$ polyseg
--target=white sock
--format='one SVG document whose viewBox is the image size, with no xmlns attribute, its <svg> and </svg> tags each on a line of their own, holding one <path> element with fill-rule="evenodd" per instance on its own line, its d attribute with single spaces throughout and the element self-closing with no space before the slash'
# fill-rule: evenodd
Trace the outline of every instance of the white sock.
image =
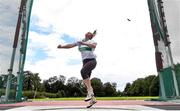
<svg viewBox="0 0 180 111">
<path fill-rule="evenodd" d="M 92 87 L 88 90 L 88 94 L 90 94 L 94 95 L 93 88 Z"/>
</svg>

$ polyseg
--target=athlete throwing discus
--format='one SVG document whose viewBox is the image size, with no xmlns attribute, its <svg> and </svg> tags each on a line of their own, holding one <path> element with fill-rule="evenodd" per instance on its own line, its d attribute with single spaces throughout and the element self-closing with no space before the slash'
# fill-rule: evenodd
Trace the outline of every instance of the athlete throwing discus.
<svg viewBox="0 0 180 111">
<path fill-rule="evenodd" d="M 95 37 L 96 33 L 96 29 L 93 33 L 89 32 L 88 31 L 85 35 L 85 38 L 81 41 L 75 42 L 77 43 L 72 43 L 63 45 L 59 44 L 57 48 L 62 49 L 67 49 L 72 48 L 78 46 L 80 53 L 81 53 L 83 65 L 81 71 L 80 70 L 81 74 L 81 75 L 83 79 L 83 83 L 84 83 L 87 89 L 87 97 L 83 100 L 86 101 L 91 101 L 88 103 L 90 103 L 88 107 L 87 105 L 87 108 L 91 107 L 93 105 L 97 102 L 94 96 L 94 94 L 93 89 L 91 85 L 91 81 L 90 79 L 92 71 L 96 66 L 97 62 L 96 61 L 96 55 L 94 53 L 95 47 L 96 49 L 97 44 L 96 42 L 92 40 Z"/>
</svg>

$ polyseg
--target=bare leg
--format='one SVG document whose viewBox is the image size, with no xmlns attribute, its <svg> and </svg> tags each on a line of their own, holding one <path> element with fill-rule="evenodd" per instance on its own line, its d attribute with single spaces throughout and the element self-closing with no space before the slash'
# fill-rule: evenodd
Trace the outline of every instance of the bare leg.
<svg viewBox="0 0 180 111">
<path fill-rule="evenodd" d="M 87 89 L 88 94 L 90 94 L 94 95 L 92 85 L 91 87 L 91 82 L 90 78 L 86 78 L 88 79 L 84 79 L 83 81 Z"/>
</svg>

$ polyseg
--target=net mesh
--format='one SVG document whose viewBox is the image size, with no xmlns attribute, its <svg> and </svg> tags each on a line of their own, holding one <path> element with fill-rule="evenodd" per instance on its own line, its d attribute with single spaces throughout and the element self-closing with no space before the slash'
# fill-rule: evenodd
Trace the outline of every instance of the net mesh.
<svg viewBox="0 0 180 111">
<path fill-rule="evenodd" d="M 0 32 L 1 36 L 0 43 L 0 50 L 1 48 L 0 55 L 0 63 L 1 61 L 0 68 L 0 74 L 8 74 L 8 70 L 7 69 L 9 68 L 11 59 L 12 52 L 12 48 L 14 40 L 14 36 L 16 28 L 17 21 L 18 17 L 19 8 L 20 4 L 20 0 L 1 0 L 0 3 L 0 14 L 1 12 L 0 21 Z M 15 59 L 15 66 L 13 70 L 13 74 L 15 74 L 17 72 L 18 68 L 18 55 L 17 55 Z M 20 48 L 20 45 L 18 44 L 17 51 Z M 18 52 L 18 51 L 15 53 L 18 54 Z"/>
<path fill-rule="evenodd" d="M 179 68 L 180 58 L 179 46 L 180 44 L 180 32 L 179 34 L 180 28 L 180 21 L 178 21 L 180 16 L 180 1 L 178 0 L 148 0 L 149 9 L 150 13 L 151 23 L 153 35 L 154 43 L 156 51 L 156 63 L 157 69 L 160 79 L 161 93 L 164 92 L 164 96 L 174 98 L 172 97 L 179 96 L 180 79 L 179 77 L 180 73 L 178 69 Z"/>
<path fill-rule="evenodd" d="M 0 93 L 1 99 L 3 99 L 5 95 L 5 91 L 7 83 L 8 70 L 10 67 L 11 58 L 12 54 L 14 38 L 16 27 L 17 22 L 18 18 L 18 14 L 21 0 L 1 0 L 0 3 L 0 14 L 1 12 L 0 21 L 0 42 L 0 64 L 0 78 L 2 83 L 0 89 Z M 15 99 L 15 92 L 17 80 L 16 78 L 17 76 L 19 60 L 20 40 L 18 40 L 18 44 L 16 53 L 14 65 L 12 75 L 13 73 L 12 80 L 10 87 L 10 99 Z"/>
<path fill-rule="evenodd" d="M 177 89 L 180 93 L 180 77 L 179 79 L 180 74 L 179 70 L 176 70 L 179 68 L 180 58 L 180 31 L 179 33 L 180 29 L 180 1 L 178 0 L 163 0 L 164 11 L 165 13 L 166 23 L 171 44 L 169 45 L 171 46 L 173 62 L 176 66 L 175 65 L 175 70 L 176 78 L 174 78 L 173 79 L 172 74 L 169 73 L 170 76 L 171 74 L 171 80 L 177 81 L 177 83 L 178 89 Z M 173 85 L 171 81 L 171 86 L 167 87 L 166 90 L 174 88 L 172 89 L 174 90 L 171 90 L 175 92 L 169 92 L 166 94 L 171 97 L 177 95 L 175 89 L 174 84 L 173 82 Z M 169 80 L 169 78 L 164 78 L 164 81 L 170 81 Z M 165 83 L 167 82 L 165 82 L 163 82 Z"/>
<path fill-rule="evenodd" d="M 0 21 L 0 51 L 0 78 L 0 93 L 1 101 L 4 101 L 6 93 L 7 93 L 8 76 L 10 75 L 9 84 L 10 86 L 8 90 L 8 101 L 15 100 L 18 92 L 17 91 L 20 83 L 19 82 L 18 77 L 19 79 L 19 73 L 23 71 L 25 56 L 26 50 L 26 46 L 28 34 L 29 21 L 31 8 L 33 0 L 1 0 L 0 3 L 0 14 L 1 12 Z M 19 24 L 21 24 L 19 29 L 19 35 L 17 41 L 17 46 L 15 47 L 14 43 L 16 30 L 17 28 L 18 18 L 21 14 L 22 19 L 21 17 Z M 21 3 L 23 3 L 23 7 L 21 13 L 18 12 L 21 8 Z M 13 60 L 12 58 L 13 54 L 15 55 Z M 12 71 L 12 72 L 9 71 L 13 70 Z M 12 68 L 10 67 L 13 66 Z"/>
<path fill-rule="evenodd" d="M 165 13 L 166 21 L 168 29 L 169 37 L 170 35 L 170 40 L 171 44 L 172 52 L 173 59 L 175 64 L 180 63 L 180 50 L 179 52 L 180 48 L 180 0 L 163 0 L 164 9 Z"/>
</svg>

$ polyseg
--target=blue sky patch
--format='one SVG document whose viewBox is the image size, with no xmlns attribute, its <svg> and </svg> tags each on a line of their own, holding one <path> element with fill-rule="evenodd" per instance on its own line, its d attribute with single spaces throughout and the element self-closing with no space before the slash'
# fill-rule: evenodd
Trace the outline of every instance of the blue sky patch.
<svg viewBox="0 0 180 111">
<path fill-rule="evenodd" d="M 33 31 L 40 34 L 47 35 L 51 34 L 53 31 L 53 26 L 51 25 L 47 27 L 43 27 L 38 25 L 39 19 L 37 16 L 32 16 L 30 24 L 30 31 Z"/>
<path fill-rule="evenodd" d="M 70 65 L 77 65 L 81 64 L 81 60 L 77 59 L 70 59 L 67 64 Z"/>
<path fill-rule="evenodd" d="M 31 63 L 35 63 L 41 60 L 46 60 L 44 59 L 48 58 L 48 55 L 44 49 L 39 48 L 39 49 L 32 50 L 34 51 L 34 52 L 33 56 L 27 56 L 27 60 L 33 62 Z"/>
<path fill-rule="evenodd" d="M 67 43 L 72 43 L 76 41 L 77 40 L 73 37 L 71 37 L 71 36 L 67 34 L 63 34 L 62 37 L 63 40 Z"/>
<path fill-rule="evenodd" d="M 5 36 L 2 36 L 0 40 L 0 44 L 4 46 L 7 46 L 12 48 L 14 39 L 13 37 L 12 39 Z"/>
</svg>

